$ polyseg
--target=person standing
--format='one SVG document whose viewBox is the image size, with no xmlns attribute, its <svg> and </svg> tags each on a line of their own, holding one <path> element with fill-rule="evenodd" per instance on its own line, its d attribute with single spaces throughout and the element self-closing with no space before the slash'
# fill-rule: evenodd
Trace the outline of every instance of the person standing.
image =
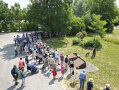
<svg viewBox="0 0 119 90">
<path fill-rule="evenodd" d="M 94 83 L 93 78 L 89 78 L 89 81 L 87 83 L 87 90 L 93 90 L 93 81 Z"/>
<path fill-rule="evenodd" d="M 61 69 L 62 77 L 64 77 L 64 64 L 61 64 Z"/>
<path fill-rule="evenodd" d="M 66 37 L 65 42 L 67 48 L 68 43 L 68 39 Z"/>
<path fill-rule="evenodd" d="M 20 58 L 19 65 L 19 69 L 22 70 L 25 66 L 25 64 L 23 60 L 21 59 L 23 58 Z"/>
<path fill-rule="evenodd" d="M 25 81 L 26 75 L 24 71 L 24 69 L 22 69 L 22 85 L 20 86 L 25 86 Z"/>
<path fill-rule="evenodd" d="M 72 58 L 70 61 L 70 74 L 74 73 L 73 72 L 74 66 L 74 60 Z"/>
<path fill-rule="evenodd" d="M 14 48 L 15 53 L 15 57 L 18 55 L 17 44 Z"/>
<path fill-rule="evenodd" d="M 28 48 L 25 44 L 24 51 L 25 49 L 25 53 L 27 56 L 28 52 Z"/>
<path fill-rule="evenodd" d="M 76 73 L 74 76 L 74 83 L 76 83 L 77 84 L 79 77 L 77 70 Z"/>
<path fill-rule="evenodd" d="M 80 73 L 80 89 L 84 89 L 84 85 L 86 80 L 86 75 L 85 71 L 84 71 Z"/>
<path fill-rule="evenodd" d="M 53 70 L 53 79 L 56 79 L 57 74 L 57 70 L 56 65 L 54 65 Z"/>
<path fill-rule="evenodd" d="M 63 50 L 60 55 L 61 65 L 64 64 L 64 57 Z"/>
<path fill-rule="evenodd" d="M 16 46 L 16 37 L 14 35 L 13 41 L 14 40 Z"/>
<path fill-rule="evenodd" d="M 16 80 L 18 80 L 19 72 L 17 67 L 15 66 L 17 65 L 14 65 L 12 71 L 11 69 L 11 73 L 15 81 L 15 85 L 18 85 L 18 81 Z"/>
<path fill-rule="evenodd" d="M 59 61 L 57 49 L 56 48 L 55 55 L 55 59 L 57 64 L 59 65 Z"/>
<path fill-rule="evenodd" d="M 67 72 L 68 68 L 68 55 L 66 55 L 65 60 L 65 69 Z"/>
<path fill-rule="evenodd" d="M 50 69 L 51 73 L 53 68 L 54 62 L 54 61 L 52 57 L 52 56 L 51 54 L 49 59 Z"/>
<path fill-rule="evenodd" d="M 96 52 L 96 45 L 94 45 L 93 48 L 92 58 L 95 58 Z"/>
<path fill-rule="evenodd" d="M 105 90 L 112 90 L 110 88 L 110 84 L 106 84 L 106 88 L 102 89 Z"/>
</svg>

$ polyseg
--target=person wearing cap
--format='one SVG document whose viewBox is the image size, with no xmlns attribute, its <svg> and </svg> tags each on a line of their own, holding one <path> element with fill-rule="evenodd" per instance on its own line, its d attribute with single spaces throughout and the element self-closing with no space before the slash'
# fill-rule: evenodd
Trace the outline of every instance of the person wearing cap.
<svg viewBox="0 0 119 90">
<path fill-rule="evenodd" d="M 85 71 L 84 71 L 80 73 L 80 78 L 79 76 L 80 80 L 80 89 L 84 89 L 84 85 L 86 80 L 86 75 Z"/>
<path fill-rule="evenodd" d="M 89 81 L 87 83 L 87 90 L 93 90 L 93 81 L 94 83 L 93 78 L 89 78 Z"/>
<path fill-rule="evenodd" d="M 110 88 L 110 84 L 106 84 L 106 88 L 102 89 L 105 90 L 112 90 Z"/>
<path fill-rule="evenodd" d="M 16 65 L 14 65 L 11 71 L 11 73 L 15 81 L 15 85 L 18 85 L 18 82 L 17 79 L 18 81 L 19 71 Z"/>
</svg>

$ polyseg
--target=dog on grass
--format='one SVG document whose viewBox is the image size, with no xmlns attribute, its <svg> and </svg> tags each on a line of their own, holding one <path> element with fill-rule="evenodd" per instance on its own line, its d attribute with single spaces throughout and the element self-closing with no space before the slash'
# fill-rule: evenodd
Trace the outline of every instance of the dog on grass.
<svg viewBox="0 0 119 90">
<path fill-rule="evenodd" d="M 88 52 L 84 55 L 87 57 L 89 56 L 90 52 Z"/>
</svg>

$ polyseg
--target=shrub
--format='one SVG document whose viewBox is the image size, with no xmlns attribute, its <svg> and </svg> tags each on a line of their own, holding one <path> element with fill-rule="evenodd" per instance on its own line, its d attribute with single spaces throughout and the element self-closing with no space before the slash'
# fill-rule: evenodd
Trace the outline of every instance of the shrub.
<svg viewBox="0 0 119 90">
<path fill-rule="evenodd" d="M 75 39 L 72 41 L 72 45 L 78 45 L 80 41 L 79 39 Z"/>
<path fill-rule="evenodd" d="M 79 46 L 84 47 L 86 42 L 83 40 L 84 41 L 80 40 L 79 45 Z"/>
<path fill-rule="evenodd" d="M 102 45 L 98 39 L 94 39 L 87 41 L 84 46 L 84 48 L 92 48 L 95 44 L 98 49 L 102 48 Z"/>
<path fill-rule="evenodd" d="M 83 40 L 83 38 L 87 36 L 87 35 L 86 31 L 83 31 L 76 34 L 76 36 L 82 40 Z"/>
</svg>

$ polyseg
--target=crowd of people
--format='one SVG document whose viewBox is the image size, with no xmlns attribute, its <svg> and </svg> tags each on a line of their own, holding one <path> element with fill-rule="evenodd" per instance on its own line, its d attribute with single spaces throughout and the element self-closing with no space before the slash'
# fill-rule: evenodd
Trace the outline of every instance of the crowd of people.
<svg viewBox="0 0 119 90">
<path fill-rule="evenodd" d="M 51 49 L 47 44 L 47 43 L 42 41 L 41 33 L 37 32 L 33 32 L 29 34 L 27 33 L 23 33 L 21 37 L 18 34 L 16 37 L 15 35 L 13 39 L 15 43 L 14 49 L 15 53 L 15 57 L 16 57 L 20 54 L 23 55 L 23 54 L 25 55 L 25 59 L 23 60 L 22 56 L 19 61 L 19 64 L 18 69 L 16 65 L 14 65 L 12 71 L 11 69 L 11 73 L 15 81 L 15 85 L 18 85 L 18 80 L 19 78 L 22 79 L 22 86 L 25 86 L 25 79 L 27 75 L 27 72 L 31 71 L 31 74 L 37 73 L 39 72 L 39 68 L 35 65 L 38 64 L 43 64 L 42 68 L 43 72 L 45 70 L 49 70 L 50 73 L 52 73 L 54 81 L 57 77 L 57 69 L 61 66 L 60 70 L 63 78 L 66 71 L 70 68 L 70 74 L 73 75 L 74 75 L 74 83 L 78 83 L 79 78 L 80 80 L 80 88 L 83 89 L 84 89 L 84 85 L 86 80 L 86 75 L 85 71 L 84 71 L 79 74 L 77 73 L 79 72 L 75 72 L 74 65 L 74 61 L 73 59 L 69 61 L 68 56 L 68 55 L 65 56 L 63 51 L 61 51 L 60 56 L 57 49 L 54 50 L 52 46 Z M 93 78 L 90 78 L 88 82 L 87 83 L 87 90 L 93 90 Z M 105 89 L 103 90 L 110 90 L 109 88 L 110 86 L 111 85 L 107 84 Z M 68 40 L 65 40 L 66 44 L 66 46 L 67 48 Z M 31 54 L 32 60 L 29 60 L 29 57 Z M 25 71 L 26 69 L 26 73 Z"/>
</svg>

